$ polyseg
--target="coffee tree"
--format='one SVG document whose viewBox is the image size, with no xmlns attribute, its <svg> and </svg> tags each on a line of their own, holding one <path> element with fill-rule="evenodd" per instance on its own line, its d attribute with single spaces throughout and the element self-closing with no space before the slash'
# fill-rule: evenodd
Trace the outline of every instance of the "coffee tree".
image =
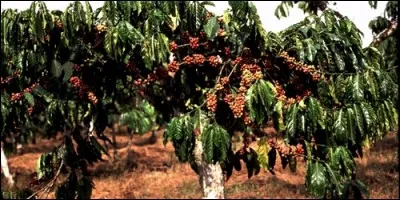
<svg viewBox="0 0 400 200">
<path fill-rule="evenodd" d="M 93 12 L 89 3 L 74 2 L 63 11 L 48 11 L 42 2 L 34 2 L 29 10 L 18 12 L 10 9 L 2 12 L 2 59 L 2 82 L 2 134 L 14 135 L 34 117 L 44 119 L 52 130 L 63 131 L 65 139 L 61 147 L 38 159 L 38 179 L 44 179 L 66 174 L 69 178 L 56 189 L 56 198 L 89 198 L 92 185 L 85 165 L 101 160 L 103 149 L 95 137 L 109 141 L 103 134 L 110 115 L 120 115 L 122 122 L 138 132 L 144 132 L 152 128 L 154 111 L 148 106 L 139 106 L 142 100 L 148 101 L 161 116 L 157 123 L 168 122 L 163 142 L 172 141 L 178 160 L 189 163 L 198 176 L 205 198 L 224 198 L 224 181 L 236 170 L 242 170 L 241 163 L 245 163 L 249 178 L 259 173 L 261 169 L 274 173 L 276 159 L 280 158 L 283 166 L 295 171 L 298 160 L 305 159 L 307 164 L 306 188 L 309 193 L 318 197 L 348 197 L 350 190 L 360 196 L 365 187 L 356 179 L 354 157 L 362 155 L 362 147 L 382 137 L 396 126 L 397 113 L 393 106 L 396 85 L 384 67 L 385 61 L 379 50 L 373 47 L 362 49 L 360 32 L 350 20 L 325 7 L 321 16 L 311 14 L 302 21 L 279 33 L 266 32 L 263 27 L 254 4 L 243 1 L 229 1 L 230 8 L 221 17 L 208 12 L 206 8 L 211 2 L 185 1 L 164 2 L 154 1 L 116 2 L 109 1 Z M 243 147 L 235 153 L 232 148 L 232 135 L 238 131 L 243 133 Z M 279 134 L 266 135 L 261 128 L 271 120 Z M 258 149 L 253 149 L 249 144 L 258 141 Z"/>
<path fill-rule="evenodd" d="M 1 76 L 2 108 L 1 123 L 2 142 L 7 142 L 5 137 L 20 135 L 28 135 L 34 126 L 39 126 L 41 121 L 45 121 L 50 131 L 55 133 L 61 131 L 64 135 L 64 142 L 53 151 L 42 155 L 38 161 L 37 168 L 37 180 L 31 184 L 40 184 L 48 179 L 53 180 L 43 188 L 49 189 L 60 175 L 66 176 L 66 181 L 57 187 L 56 198 L 88 198 L 91 194 L 92 184 L 87 171 L 87 165 L 102 159 L 101 154 L 106 152 L 96 139 L 101 139 L 107 142 L 111 141 L 103 134 L 108 122 L 108 117 L 116 114 L 121 115 L 121 121 L 130 128 L 135 127 L 133 131 L 138 133 L 145 132 L 152 128 L 154 120 L 152 108 L 148 106 L 141 106 L 140 85 L 134 83 L 134 78 L 150 72 L 140 73 L 141 68 L 136 68 L 129 64 L 129 55 L 137 49 L 134 43 L 139 42 L 133 32 L 127 29 L 133 26 L 119 22 L 119 26 L 112 26 L 121 19 L 114 14 L 115 3 L 105 3 L 104 7 L 93 12 L 88 2 L 83 5 L 79 2 L 72 3 L 63 11 L 49 11 L 43 2 L 34 2 L 29 9 L 21 12 L 9 9 L 2 12 L 1 54 L 2 58 Z M 109 53 L 115 51 L 115 42 L 125 42 L 125 47 L 119 44 L 119 52 L 123 49 L 125 53 L 124 57 L 116 51 L 114 55 Z M 107 32 L 106 27 L 111 27 L 111 32 Z M 145 13 L 150 12 L 145 9 L 141 9 Z M 144 80 L 151 82 L 151 78 Z"/>
<path fill-rule="evenodd" d="M 175 106 L 181 104 L 180 109 L 183 114 L 172 119 L 167 128 L 165 138 L 171 140 L 175 147 L 178 158 L 182 161 L 188 161 L 199 175 L 205 197 L 223 198 L 223 170 L 229 178 L 233 169 L 241 170 L 240 160 L 244 161 L 250 177 L 259 173 L 261 167 L 272 172 L 278 153 L 284 167 L 288 164 L 293 171 L 299 156 L 306 159 L 307 168 L 306 187 L 311 194 L 321 197 L 346 197 L 350 187 L 358 196 L 363 189 L 363 184 L 356 180 L 354 156 L 362 156 L 362 147 L 379 138 L 396 126 L 397 113 L 393 106 L 396 84 L 389 78 L 389 74 L 384 68 L 384 60 L 378 49 L 371 47 L 362 50 L 360 32 L 353 22 L 328 8 L 320 16 L 311 15 L 301 22 L 292 26 L 278 34 L 268 33 L 263 29 L 254 6 L 247 2 L 230 2 L 231 8 L 221 17 L 207 16 L 203 27 L 190 26 L 179 36 L 172 40 L 170 44 L 175 57 L 168 67 L 170 74 L 174 79 L 178 97 Z M 231 137 L 234 131 L 245 131 L 243 148 L 235 153 L 231 148 Z M 265 135 L 259 130 L 268 120 L 273 120 L 279 135 Z M 250 142 L 259 140 L 259 149 L 255 150 L 249 147 Z"/>
<path fill-rule="evenodd" d="M 392 79 L 398 84 L 398 72 L 396 75 L 396 68 L 398 68 L 397 44 L 398 42 L 397 38 L 395 37 L 398 33 L 397 27 L 398 21 L 398 2 L 392 1 L 387 2 L 383 16 L 379 16 L 373 20 L 369 24 L 369 28 L 371 29 L 374 36 L 374 39 L 370 46 L 376 47 L 382 54 L 385 60 L 385 67 L 391 74 Z M 395 101 L 399 106 L 397 98 L 399 97 L 395 96 Z M 376 3 L 371 5 L 372 7 L 376 9 Z"/>
</svg>

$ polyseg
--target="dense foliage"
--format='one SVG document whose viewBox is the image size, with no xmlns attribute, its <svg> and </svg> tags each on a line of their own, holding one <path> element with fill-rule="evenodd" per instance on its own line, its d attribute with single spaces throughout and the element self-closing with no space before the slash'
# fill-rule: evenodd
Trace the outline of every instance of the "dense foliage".
<svg viewBox="0 0 400 200">
<path fill-rule="evenodd" d="M 9 9 L 2 12 L 1 55 L 1 71 L 2 141 L 11 136 L 24 135 L 44 121 L 50 133 L 61 131 L 65 135 L 64 143 L 52 152 L 43 155 L 38 162 L 38 180 L 45 180 L 61 173 L 68 175 L 68 179 L 57 187 L 56 198 L 90 198 L 92 185 L 87 170 L 87 165 L 100 160 L 104 150 L 94 135 L 105 141 L 111 142 L 104 134 L 105 127 L 111 123 L 114 115 L 121 115 L 121 121 L 138 134 L 153 129 L 155 111 L 162 115 L 158 123 L 168 122 L 163 142 L 170 140 L 180 161 L 189 162 L 194 170 L 198 172 L 193 153 L 196 140 L 202 141 L 207 163 L 221 163 L 228 179 L 234 169 L 242 170 L 240 159 L 245 162 L 249 177 L 256 175 L 263 168 L 273 173 L 276 158 L 280 158 L 284 168 L 287 164 L 295 172 L 297 160 L 306 159 L 307 169 L 306 186 L 309 193 L 318 197 L 346 197 L 350 188 L 359 195 L 364 186 L 355 177 L 355 156 L 362 156 L 362 147 L 382 137 L 397 126 L 397 114 L 393 103 L 397 94 L 397 83 L 390 76 L 382 53 L 375 47 L 361 48 L 361 31 L 346 17 L 340 16 L 326 7 L 320 16 L 312 14 L 300 22 L 279 33 L 266 32 L 263 27 L 254 5 L 249 2 L 231 1 L 223 16 L 216 16 L 205 9 L 210 2 L 171 2 L 149 1 L 119 2 L 109 1 L 93 12 L 89 3 L 74 2 L 63 11 L 49 11 L 43 2 L 34 2 L 29 9 L 21 12 Z M 231 138 L 235 131 L 243 132 L 243 148 L 233 153 Z M 260 129 L 271 120 L 279 133 L 275 135 L 266 135 Z M 255 150 L 248 146 L 257 139 L 259 148 Z"/>
</svg>

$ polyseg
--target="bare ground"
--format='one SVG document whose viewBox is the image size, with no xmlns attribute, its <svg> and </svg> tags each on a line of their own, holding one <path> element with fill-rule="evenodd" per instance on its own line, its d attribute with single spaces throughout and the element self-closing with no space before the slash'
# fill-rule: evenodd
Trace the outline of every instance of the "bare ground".
<svg viewBox="0 0 400 200">
<path fill-rule="evenodd" d="M 133 145 L 132 149 L 134 153 L 132 159 L 136 162 L 136 167 L 126 167 L 128 137 L 123 134 L 117 134 L 118 152 L 119 160 L 112 164 L 107 156 L 103 155 L 104 161 L 89 168 L 95 185 L 91 198 L 101 199 L 111 198 L 201 198 L 201 191 L 197 176 L 188 165 L 177 162 L 172 145 L 168 143 L 164 148 L 161 139 L 163 133 L 159 133 L 157 142 L 151 145 L 139 146 Z M 305 164 L 300 162 L 295 174 L 291 173 L 288 168 L 283 170 L 277 158 L 276 175 L 272 175 L 268 172 L 261 171 L 259 175 L 248 179 L 246 168 L 239 172 L 234 171 L 232 177 L 226 183 L 226 198 L 312 198 L 306 194 L 304 185 L 305 177 Z M 357 177 L 368 186 L 371 199 L 395 199 L 399 198 L 398 141 L 396 133 L 390 133 L 383 140 L 378 142 L 370 151 L 366 152 L 363 159 L 357 159 Z M 60 143 L 60 139 L 42 139 L 38 144 L 25 146 L 22 153 L 17 155 L 10 155 L 9 160 L 10 170 L 15 176 L 17 188 L 26 188 L 34 175 L 37 160 L 43 152 L 47 152 Z M 142 140 L 149 137 L 150 133 L 140 136 L 135 136 L 134 141 Z M 6 186 L 4 178 L 1 179 L 2 188 Z M 46 198 L 54 198 L 54 193 L 50 193 Z M 110 155 L 114 154 L 110 147 Z M 31 189 L 38 190 L 38 186 Z"/>
</svg>

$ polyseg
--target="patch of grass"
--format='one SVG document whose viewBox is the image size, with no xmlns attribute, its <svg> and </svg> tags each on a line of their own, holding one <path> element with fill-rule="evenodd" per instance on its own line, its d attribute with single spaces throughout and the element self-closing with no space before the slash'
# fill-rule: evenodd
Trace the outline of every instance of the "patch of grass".
<svg viewBox="0 0 400 200">
<path fill-rule="evenodd" d="M 260 187 L 253 183 L 242 183 L 238 184 L 234 184 L 228 188 L 226 188 L 226 195 L 228 196 L 240 193 L 253 193 L 257 196 L 259 196 L 257 189 L 258 187 Z"/>
<path fill-rule="evenodd" d="M 182 196 L 180 197 L 185 198 L 192 198 L 197 195 L 200 194 L 201 194 L 201 190 L 200 186 L 198 182 L 185 182 L 178 190 L 181 194 Z"/>
</svg>

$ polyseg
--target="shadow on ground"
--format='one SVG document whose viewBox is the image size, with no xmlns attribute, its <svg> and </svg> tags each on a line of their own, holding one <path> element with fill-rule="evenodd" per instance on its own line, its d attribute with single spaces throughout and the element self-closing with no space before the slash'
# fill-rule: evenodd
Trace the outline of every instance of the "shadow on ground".
<svg viewBox="0 0 400 200">
<path fill-rule="evenodd" d="M 157 134 L 158 139 L 155 144 L 140 146 L 132 146 L 131 164 L 127 166 L 127 149 L 128 137 L 120 132 L 116 137 L 118 149 L 117 154 L 119 159 L 112 162 L 105 154 L 103 157 L 105 161 L 96 164 L 90 168 L 90 172 L 93 177 L 95 187 L 91 198 L 201 198 L 201 191 L 196 174 L 192 170 L 189 165 L 177 162 L 172 145 L 168 143 L 165 147 L 161 142 L 162 132 Z M 264 171 L 248 180 L 244 163 L 241 172 L 235 171 L 229 181 L 226 182 L 226 198 L 310 198 L 306 193 L 304 185 L 305 177 L 305 165 L 299 162 L 296 174 L 291 173 L 288 168 L 282 169 L 278 158 L 276 165 L 276 176 Z M 396 199 L 399 195 L 399 183 L 398 160 L 398 140 L 395 132 L 390 134 L 371 148 L 369 152 L 364 153 L 364 158 L 356 159 L 357 165 L 357 177 L 366 184 L 370 193 L 370 198 L 383 198 Z M 9 156 L 10 171 L 15 174 L 18 187 L 28 187 L 35 173 L 36 162 L 41 153 L 51 151 L 60 140 L 49 139 L 51 140 L 42 140 L 36 145 L 27 145 L 22 154 Z M 150 133 L 140 136 L 134 136 L 135 141 L 150 137 Z M 6 188 L 4 178 L 0 183 Z M 110 147 L 109 154 L 113 156 L 113 151 Z M 53 194 L 49 194 L 48 198 L 54 198 Z"/>
</svg>

